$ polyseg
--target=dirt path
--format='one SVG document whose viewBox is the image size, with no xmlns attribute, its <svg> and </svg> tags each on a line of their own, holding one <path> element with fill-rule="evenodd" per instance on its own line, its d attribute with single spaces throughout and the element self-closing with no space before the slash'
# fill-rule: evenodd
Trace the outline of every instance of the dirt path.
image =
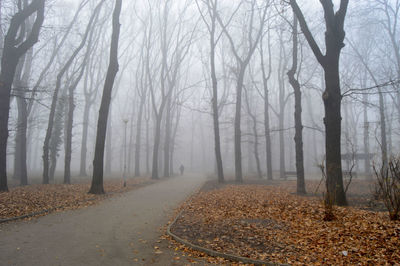
<svg viewBox="0 0 400 266">
<path fill-rule="evenodd" d="M 162 233 L 160 228 L 167 223 L 172 214 L 172 210 L 204 183 L 206 177 L 199 175 L 188 175 L 183 177 L 177 177 L 141 188 L 104 201 L 98 205 L 78 210 L 56 213 L 29 221 L 23 221 L 0 225 L 0 265 L 179 265 L 188 261 L 177 261 L 173 259 L 175 255 L 173 250 L 167 248 L 167 241 L 158 242 Z M 156 252 L 155 246 L 159 247 L 161 252 Z"/>
</svg>

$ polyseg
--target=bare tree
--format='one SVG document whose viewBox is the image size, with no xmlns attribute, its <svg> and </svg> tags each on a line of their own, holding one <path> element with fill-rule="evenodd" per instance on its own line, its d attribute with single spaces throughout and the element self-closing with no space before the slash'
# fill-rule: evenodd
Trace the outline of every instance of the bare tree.
<svg viewBox="0 0 400 266">
<path fill-rule="evenodd" d="M 236 103 L 234 127 L 235 129 L 234 137 L 235 139 L 234 143 L 235 151 L 235 180 L 238 182 L 243 182 L 242 163 L 241 140 L 241 119 L 242 97 L 242 92 L 245 73 L 248 65 L 254 52 L 257 47 L 262 35 L 266 16 L 269 5 L 269 1 L 261 8 L 257 6 L 257 1 L 253 0 L 253 1 L 248 2 L 250 11 L 248 19 L 245 23 L 248 24 L 246 31 L 247 36 L 245 38 L 246 45 L 245 46 L 244 51 L 240 51 L 240 47 L 244 46 L 236 44 L 231 34 L 228 30 L 226 24 L 222 20 L 219 14 L 217 14 L 217 19 L 225 34 L 229 41 L 232 52 L 236 60 L 237 65 L 236 74 L 237 81 L 236 86 Z M 258 28 L 256 27 L 255 22 L 257 14 L 259 15 L 259 21 Z M 238 9 L 243 2 L 236 8 Z"/>
<path fill-rule="evenodd" d="M 272 162 L 271 139 L 270 131 L 269 100 L 269 91 L 268 82 L 271 77 L 272 69 L 272 64 L 271 45 L 270 41 L 271 39 L 270 32 L 270 28 L 268 28 L 268 32 L 267 36 L 268 36 L 267 46 L 268 52 L 268 72 L 267 72 L 264 60 L 264 55 L 263 40 L 260 41 L 260 55 L 262 75 L 263 93 L 259 93 L 263 99 L 264 105 L 264 129 L 266 145 L 266 164 L 267 180 L 273 180 L 272 169 Z"/>
<path fill-rule="evenodd" d="M 73 80 L 68 88 L 68 112 L 67 117 L 65 135 L 66 133 L 65 140 L 65 153 L 64 176 L 64 184 L 70 184 L 71 180 L 71 167 L 72 145 L 72 139 L 73 121 L 75 105 L 74 96 L 74 92 L 77 86 L 81 80 L 84 74 L 89 57 L 92 53 L 92 49 L 94 30 L 93 27 L 90 33 L 85 55 L 79 67 L 80 69 L 78 72 L 77 77 Z M 97 15 L 92 25 L 96 25 L 98 17 Z"/>
<path fill-rule="evenodd" d="M 97 194 L 104 194 L 103 180 L 104 154 L 106 131 L 109 107 L 111 99 L 112 90 L 115 78 L 118 71 L 118 48 L 120 29 L 119 17 L 121 12 L 122 0 L 116 0 L 113 14 L 112 25 L 112 31 L 110 53 L 110 59 L 108 69 L 104 86 L 102 99 L 100 107 L 97 128 L 95 154 L 93 164 L 93 174 L 91 187 L 88 193 Z"/>
<path fill-rule="evenodd" d="M 218 180 L 220 183 L 224 182 L 223 161 L 222 163 L 221 147 L 220 138 L 218 100 L 218 83 L 216 74 L 215 57 L 215 49 L 221 36 L 222 35 L 216 36 L 217 24 L 217 10 L 218 0 L 209 0 L 201 1 L 205 3 L 210 22 L 202 12 L 197 0 L 196 1 L 197 5 L 210 36 L 210 65 L 212 84 L 212 106 L 213 116 L 214 138 L 215 152 Z"/>
<path fill-rule="evenodd" d="M 385 102 L 383 93 L 378 80 L 376 76 L 370 67 L 367 63 L 368 58 L 368 54 L 362 55 L 352 42 L 348 40 L 349 45 L 350 45 L 372 80 L 378 90 L 379 104 L 380 127 L 381 139 L 380 148 L 381 146 L 381 155 L 382 165 L 387 168 L 388 157 L 388 153 L 387 148 L 388 150 L 387 138 L 385 112 Z"/>
<path fill-rule="evenodd" d="M 68 59 L 59 72 L 57 76 L 56 85 L 53 95 L 52 102 L 49 115 L 48 124 L 45 138 L 43 146 L 43 184 L 49 184 L 49 146 L 53 128 L 56 106 L 57 106 L 58 96 L 60 89 L 62 85 L 62 80 L 65 74 L 69 69 L 76 57 L 85 45 L 87 38 L 92 27 L 93 22 L 95 18 L 100 10 L 104 0 L 101 0 L 96 7 L 93 12 L 91 16 L 87 26 L 84 34 L 79 45 Z"/>
<path fill-rule="evenodd" d="M 33 0 L 30 4 L 24 7 L 14 14 L 11 19 L 8 31 L 4 39 L 4 44 L 3 53 L 1 61 L 0 84 L 0 191 L 8 191 L 7 180 L 7 166 L 6 162 L 7 152 L 8 128 L 11 89 L 15 74 L 16 69 L 20 58 L 38 41 L 40 31 L 44 18 L 44 12 L 45 0 Z M 25 32 L 23 28 L 26 20 L 35 13 L 37 14 L 30 33 L 25 38 L 24 34 L 19 35 L 17 34 Z"/>
<path fill-rule="evenodd" d="M 300 84 L 296 76 L 298 61 L 298 21 L 296 16 L 294 13 L 293 17 L 292 38 L 293 39 L 292 62 L 292 66 L 288 73 L 289 82 L 293 88 L 294 92 L 295 104 L 294 121 L 295 119 L 295 138 L 294 136 L 295 144 L 296 162 L 297 184 L 297 194 L 306 194 L 305 184 L 304 177 L 304 163 L 303 146 L 303 142 L 302 129 L 303 131 L 302 118 L 301 89 Z"/>
<path fill-rule="evenodd" d="M 323 99 L 325 110 L 325 116 L 324 121 L 326 138 L 325 142 L 326 150 L 326 154 L 327 200 L 339 205 L 347 205 L 347 202 L 343 184 L 341 156 L 341 100 L 342 98 L 340 86 L 339 65 L 339 60 L 341 51 L 344 46 L 345 31 L 344 30 L 344 22 L 348 6 L 349 0 L 341 0 L 339 9 L 335 12 L 332 0 L 319 0 L 324 10 L 325 25 L 326 27 L 325 38 L 326 54 L 324 55 L 314 38 L 309 28 L 302 11 L 298 5 L 296 0 L 289 0 L 290 4 L 299 21 L 300 26 L 303 33 L 317 60 L 324 70 L 325 76 L 325 91 L 323 94 Z"/>
<path fill-rule="evenodd" d="M 147 56 L 146 63 L 148 80 L 154 116 L 155 116 L 155 127 L 153 151 L 152 178 L 159 179 L 159 149 L 161 138 L 161 127 L 163 115 L 166 107 L 168 109 L 170 98 L 176 86 L 180 67 L 185 58 L 189 52 L 194 35 L 195 30 L 184 31 L 183 12 L 181 12 L 178 20 L 173 25 L 169 25 L 169 17 L 170 19 L 169 9 L 172 1 L 166 1 L 162 8 L 160 41 L 161 57 L 160 69 L 159 73 L 160 77 L 160 95 L 159 103 L 157 103 L 157 96 L 152 77 L 150 66 L 150 58 L 149 54 L 151 45 L 148 43 Z M 164 176 L 168 177 L 170 172 L 169 167 L 170 144 L 171 130 L 170 119 L 166 119 L 166 147 L 164 147 Z M 168 27 L 172 27 L 172 31 L 168 32 Z M 151 21 L 149 27 L 151 32 L 152 25 Z M 150 36 L 147 41 L 151 42 Z M 183 9 L 187 8 L 187 4 Z"/>
<path fill-rule="evenodd" d="M 251 106 L 253 106 L 253 105 L 250 101 L 250 93 L 249 89 L 245 86 L 244 85 L 245 97 L 245 103 L 248 115 L 250 116 L 252 123 L 252 127 L 251 127 L 254 139 L 253 144 L 254 158 L 256 162 L 257 175 L 261 180 L 262 176 L 262 173 L 260 163 L 260 159 L 258 150 L 259 140 L 258 132 L 257 127 L 257 118 L 256 114 L 253 113 Z"/>
</svg>

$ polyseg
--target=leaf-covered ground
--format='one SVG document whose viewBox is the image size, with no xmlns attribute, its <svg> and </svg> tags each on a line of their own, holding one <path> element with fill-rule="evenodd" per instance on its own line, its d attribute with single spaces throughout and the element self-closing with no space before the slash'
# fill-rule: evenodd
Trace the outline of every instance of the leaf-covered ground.
<svg viewBox="0 0 400 266">
<path fill-rule="evenodd" d="M 37 185 L 33 185 L 11 188 L 9 192 L 0 193 L 0 219 L 4 219 L 9 218 L 26 215 L 56 208 L 56 210 L 74 209 L 92 205 L 109 196 L 131 190 L 142 184 L 150 182 L 148 178 L 127 179 L 127 185 L 124 189 L 122 180 L 110 180 L 104 182 L 104 188 L 107 194 L 99 195 L 88 194 L 90 183 L 84 183 L 67 185 L 61 184 Z"/>
<path fill-rule="evenodd" d="M 185 205 L 183 214 L 172 228 L 173 232 L 195 244 L 219 251 L 271 262 L 295 264 L 331 264 L 336 265 L 363 264 L 376 265 L 400 263 L 400 222 L 390 221 L 386 212 L 374 212 L 352 207 L 335 207 L 335 213 L 337 220 L 330 222 L 323 221 L 324 211 L 322 200 L 317 197 L 303 197 L 293 194 L 291 190 L 277 186 L 257 185 L 231 185 L 214 190 L 201 192 Z"/>
</svg>

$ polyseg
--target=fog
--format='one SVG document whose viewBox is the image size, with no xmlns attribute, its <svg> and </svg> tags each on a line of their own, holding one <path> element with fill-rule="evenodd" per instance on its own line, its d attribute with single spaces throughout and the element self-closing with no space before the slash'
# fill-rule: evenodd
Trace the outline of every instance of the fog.
<svg viewBox="0 0 400 266">
<path fill-rule="evenodd" d="M 267 176 L 269 159 L 274 179 L 285 178 L 288 172 L 296 172 L 295 119 L 295 94 L 287 74 L 293 68 L 294 26 L 293 13 L 289 3 L 269 0 L 233 1 L 213 0 L 181 1 L 122 1 L 118 53 L 119 68 L 112 86 L 106 131 L 104 158 L 104 178 L 127 176 L 150 176 L 160 178 L 175 175 L 182 164 L 188 172 L 198 172 L 221 178 L 217 161 L 215 124 L 218 117 L 221 163 L 225 178 Z M 37 42 L 19 58 L 12 84 L 9 111 L 6 168 L 8 181 L 15 185 L 42 181 L 44 166 L 49 169 L 49 183 L 73 182 L 77 177 L 91 179 L 100 109 L 109 64 L 114 1 L 86 0 L 58 0 L 45 2 L 44 20 Z M 397 1 L 350 1 L 344 26 L 346 36 L 340 49 L 339 79 L 341 130 L 335 133 L 339 138 L 342 157 L 342 170 L 370 176 L 373 164 L 380 165 L 399 152 L 400 95 L 399 90 L 400 61 Z M 305 37 L 301 20 L 296 29 L 296 68 L 293 77 L 299 82 L 301 119 L 299 126 L 301 133 L 305 178 L 321 178 L 320 165 L 325 163 L 326 136 L 324 98 L 328 97 L 325 76 L 330 66 L 322 67 Z M 308 27 L 320 51 L 325 55 L 326 49 L 324 13 L 319 1 L 298 1 Z M 13 16 L 18 10 L 18 1 L 1 1 L 1 47 L 5 47 L 5 38 Z M 37 17 L 36 12 L 23 22 L 25 26 L 18 30 L 23 40 L 27 39 Z M 48 124 L 53 105 L 54 123 Z M 71 180 L 64 178 L 70 167 Z M 52 131 L 45 146 L 49 127 Z M 340 8 L 337 0 L 335 10 Z M 43 156 L 46 148 L 49 155 Z"/>
</svg>

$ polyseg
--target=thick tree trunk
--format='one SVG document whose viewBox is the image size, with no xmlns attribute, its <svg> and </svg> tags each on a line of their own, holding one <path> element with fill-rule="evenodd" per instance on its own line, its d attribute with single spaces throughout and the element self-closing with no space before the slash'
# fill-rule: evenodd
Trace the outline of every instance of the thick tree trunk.
<svg viewBox="0 0 400 266">
<path fill-rule="evenodd" d="M 18 63 L 13 84 L 14 84 L 14 94 L 16 95 L 17 109 L 18 110 L 17 123 L 15 139 L 14 166 L 14 171 L 13 178 L 16 180 L 20 180 L 20 185 L 27 185 L 27 176 L 26 153 L 26 141 L 27 119 L 27 106 L 25 98 L 25 92 L 28 88 L 28 83 L 22 78 L 23 72 L 27 82 L 29 78 L 29 74 L 25 75 L 25 71 L 30 71 L 31 64 L 32 60 L 32 48 L 28 52 L 28 59 L 26 55 L 22 56 Z"/>
<path fill-rule="evenodd" d="M 15 156 L 16 159 L 14 163 L 16 164 L 14 170 L 15 168 L 14 177 L 20 180 L 20 185 L 28 185 L 27 170 L 27 126 L 28 122 L 27 117 L 27 108 L 26 99 L 19 97 L 17 97 L 18 115 L 18 120 L 17 124 Z"/>
<path fill-rule="evenodd" d="M 325 84 L 326 88 L 323 94 L 323 99 L 325 110 L 325 115 L 324 119 L 326 139 L 325 138 L 326 156 L 326 171 L 327 179 L 326 183 L 327 189 L 326 200 L 334 204 L 343 205 L 347 205 L 346 196 L 344 190 L 343 183 L 341 157 L 341 100 L 342 98 L 340 86 L 339 67 L 339 61 L 341 50 L 344 46 L 343 42 L 345 37 L 344 22 L 348 6 L 349 0 L 341 0 L 339 9 L 335 13 L 332 1 L 320 1 L 323 8 L 326 28 L 325 37 L 326 54 L 324 56 L 311 33 L 306 22 L 303 14 L 296 1 L 297 0 L 290 0 L 290 4 L 299 21 L 299 23 L 307 41 L 316 58 L 323 68 L 325 76 Z"/>
<path fill-rule="evenodd" d="M 91 187 L 88 193 L 97 194 L 104 194 L 103 179 L 104 153 L 107 124 L 109 108 L 111 100 L 111 95 L 114 82 L 119 67 L 118 62 L 118 48 L 120 28 L 119 17 L 121 12 L 122 0 L 116 0 L 113 14 L 112 33 L 110 52 L 110 59 L 105 82 L 104 86 L 102 99 L 100 107 L 97 129 L 95 152 L 93 164 L 93 175 Z"/>
<path fill-rule="evenodd" d="M 10 56 L 3 56 L 6 54 L 3 52 L 2 66 L 2 70 L 0 76 L 0 191 L 8 191 L 7 180 L 7 166 L 6 162 L 7 154 L 8 125 L 10 102 L 10 96 L 12 81 L 17 63 L 14 58 L 7 58 Z"/>
<path fill-rule="evenodd" d="M 108 115 L 107 126 L 106 142 L 105 147 L 105 153 L 106 159 L 105 164 L 105 168 L 104 170 L 106 174 L 111 174 L 112 162 L 112 157 L 113 159 L 112 152 L 113 154 L 112 145 L 112 102 L 110 102 L 109 113 Z"/>
<path fill-rule="evenodd" d="M 8 191 L 7 180 L 7 152 L 8 126 L 10 103 L 10 97 L 12 84 L 19 59 L 38 41 L 39 34 L 44 18 L 44 0 L 35 0 L 14 15 L 11 19 L 9 28 L 4 40 L 4 46 L 1 61 L 0 84 L 0 191 Z M 36 17 L 30 33 L 24 42 L 17 42 L 17 37 L 18 33 L 26 19 L 29 17 L 36 12 Z"/>
<path fill-rule="evenodd" d="M 324 120 L 326 136 L 326 141 L 325 145 L 326 149 L 326 164 L 327 186 L 327 200 L 340 205 L 347 205 L 346 196 L 344 190 L 342 173 L 341 150 L 341 97 L 338 61 L 338 57 L 329 59 L 330 64 L 328 64 L 324 67 L 325 73 L 325 83 L 326 89 L 323 95 L 323 99 L 325 108 L 325 115 Z"/>
</svg>

